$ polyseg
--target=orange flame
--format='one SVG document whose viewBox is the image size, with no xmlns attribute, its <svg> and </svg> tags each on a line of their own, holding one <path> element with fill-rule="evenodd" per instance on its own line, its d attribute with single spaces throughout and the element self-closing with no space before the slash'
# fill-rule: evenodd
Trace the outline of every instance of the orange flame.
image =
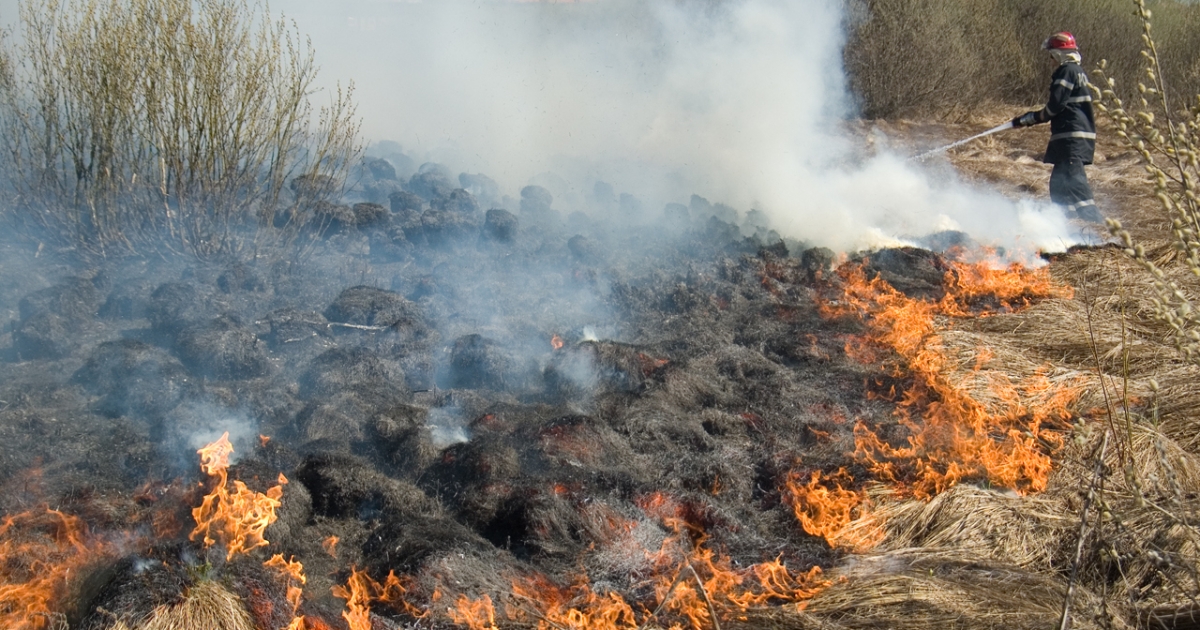
<svg viewBox="0 0 1200 630">
<path fill-rule="evenodd" d="M 741 569 L 733 568 L 731 561 L 700 543 L 685 553 L 681 548 L 683 537 L 678 533 L 666 540 L 659 551 L 649 556 L 655 570 L 652 579 L 656 607 L 695 630 L 713 627 L 710 610 L 721 616 L 733 616 L 761 605 L 791 603 L 802 609 L 806 601 L 829 586 L 829 582 L 822 579 L 820 567 L 814 567 L 805 573 L 791 574 L 779 559 Z M 585 576 L 566 587 L 557 586 L 541 575 L 515 580 L 511 588 L 515 603 L 507 607 L 506 613 L 511 620 L 527 622 L 535 621 L 539 630 L 635 630 L 651 623 L 653 615 L 646 607 L 629 601 L 616 592 L 594 590 Z M 450 613 L 455 620 L 469 619 L 478 625 L 469 626 L 480 630 L 490 629 L 482 622 L 495 617 L 480 615 L 488 610 L 479 600 L 460 598 L 458 607 Z M 679 622 L 663 625 L 679 629 Z"/>
<path fill-rule="evenodd" d="M 352 567 L 346 586 L 333 586 L 333 595 L 346 601 L 346 609 L 341 616 L 346 620 L 350 630 L 371 630 L 370 613 L 371 604 L 377 602 L 387 603 L 418 619 L 428 616 L 429 612 L 408 602 L 405 597 L 412 585 L 406 580 L 398 577 L 391 571 L 382 584 L 372 579 L 364 570 L 360 571 Z"/>
<path fill-rule="evenodd" d="M 204 472 L 217 480 L 211 493 L 204 497 L 202 504 L 191 511 L 197 524 L 190 536 L 191 541 L 202 535 L 206 549 L 219 540 L 227 549 L 227 560 L 239 553 L 247 553 L 254 549 L 269 544 L 262 536 L 266 528 L 278 518 L 274 510 L 281 505 L 282 487 L 288 481 L 281 473 L 278 478 L 278 485 L 271 487 L 265 494 L 252 491 L 241 481 L 233 480 L 233 492 L 228 487 L 227 467 L 233 450 L 226 431 L 219 440 L 198 450 L 201 457 L 201 467 Z"/>
<path fill-rule="evenodd" d="M 558 587 L 542 576 L 532 576 L 514 582 L 512 586 L 513 595 L 532 609 L 513 604 L 508 612 L 510 617 L 523 618 L 532 612 L 538 620 L 538 629 L 559 628 L 573 630 L 593 629 L 606 630 L 637 628 L 637 618 L 631 606 L 618 594 L 610 592 L 602 594 L 595 593 L 585 579 L 567 588 Z M 459 615 L 466 613 L 460 606 Z"/>
<path fill-rule="evenodd" d="M 336 547 L 340 539 L 335 535 L 330 535 L 322 541 L 322 547 L 325 552 L 332 557 L 337 558 L 337 552 Z"/>
<path fill-rule="evenodd" d="M 824 537 L 831 547 L 844 547 L 859 553 L 864 552 L 881 542 L 883 533 L 880 528 L 866 528 L 867 535 L 850 533 L 858 532 L 860 528 L 851 528 L 851 524 L 860 524 L 871 518 L 867 508 L 868 503 L 864 492 L 846 489 L 843 485 L 854 481 L 844 468 L 840 468 L 837 472 L 823 479 L 821 471 L 813 471 L 807 484 L 799 473 L 793 473 L 784 481 L 784 490 L 795 515 L 804 530 L 811 535 Z"/>
<path fill-rule="evenodd" d="M 293 619 L 285 630 L 304 630 L 305 626 L 304 617 L 297 614 L 302 601 L 303 591 L 303 586 L 307 581 L 304 573 L 302 564 L 294 559 L 284 560 L 282 554 L 276 554 L 264 563 L 265 567 L 277 569 L 285 581 L 287 590 L 286 599 L 292 607 Z"/>
<path fill-rule="evenodd" d="M 565 344 L 564 340 L 558 335 L 554 334 L 551 339 L 551 345 L 554 350 L 558 350 L 562 348 Z"/>
<path fill-rule="evenodd" d="M 970 317 L 1027 306 L 1037 299 L 1070 296 L 1070 290 L 1054 287 L 1046 270 L 1026 270 L 1017 265 L 995 270 L 984 264 L 951 263 L 952 269 L 945 277 L 946 294 L 938 303 L 906 297 L 879 277 L 867 281 L 860 265 L 843 270 L 844 300 L 820 307 L 827 318 L 854 314 L 867 324 L 869 331 L 865 337 L 847 342 L 846 354 L 864 362 L 884 361 L 894 376 L 907 378 L 912 384 L 904 391 L 890 393 L 898 405 L 896 416 L 909 433 L 907 446 L 892 446 L 860 421 L 855 425 L 855 457 L 867 465 L 876 477 L 905 488 L 917 497 L 928 498 L 968 478 L 979 478 L 1023 493 L 1044 491 L 1052 465 L 1047 449 L 1062 443 L 1061 432 L 1045 426 L 1068 419 L 1080 392 L 1077 386 L 1052 383 L 1043 373 L 1016 384 L 1002 372 L 983 369 L 991 350 L 982 350 L 972 369 L 975 383 L 986 383 L 991 400 L 978 399 L 951 376 L 961 364 L 949 354 L 938 332 L 937 316 Z"/>
<path fill-rule="evenodd" d="M 52 605 L 64 595 L 73 574 L 106 550 L 103 545 L 88 538 L 86 531 L 79 518 L 46 508 L 5 517 L 0 524 L 0 627 L 22 630 L 37 630 L 58 626 L 50 621 L 60 616 L 52 612 Z"/>
<path fill-rule="evenodd" d="M 467 626 L 471 630 L 497 630 L 495 623 L 495 611 L 493 603 L 489 595 L 485 594 L 480 599 L 471 599 L 462 594 L 457 599 L 455 607 L 448 609 L 448 615 L 455 624 Z"/>
<path fill-rule="evenodd" d="M 515 578 L 505 599 L 503 615 L 509 622 L 542 630 L 636 630 L 652 624 L 666 628 L 699 630 L 714 627 L 713 613 L 722 618 L 740 616 L 753 607 L 788 604 L 802 610 L 808 600 L 832 584 L 823 578 L 820 566 L 792 574 L 780 559 L 743 568 L 735 567 L 730 559 L 705 546 L 699 526 L 686 522 L 688 507 L 665 493 L 652 493 L 638 498 L 636 502 L 650 515 L 658 518 L 673 532 L 655 552 L 646 551 L 651 602 L 628 599 L 616 591 L 595 589 L 584 574 L 565 587 L 540 574 Z M 376 602 L 385 602 L 413 617 L 426 618 L 433 612 L 407 602 L 412 583 L 390 573 L 382 585 L 354 568 L 345 586 L 334 587 L 334 595 L 348 601 L 343 616 L 351 630 L 369 630 L 371 626 L 370 606 Z M 459 593 L 452 605 L 438 609 L 438 617 L 473 630 L 497 630 L 497 605 L 489 593 L 474 597 Z M 445 597 L 438 587 L 428 599 L 433 606 Z M 623 522 L 618 529 L 633 528 L 632 522 Z"/>
<path fill-rule="evenodd" d="M 670 360 L 656 358 L 639 352 L 637 356 L 640 368 L 644 376 L 648 377 L 669 364 Z"/>
</svg>

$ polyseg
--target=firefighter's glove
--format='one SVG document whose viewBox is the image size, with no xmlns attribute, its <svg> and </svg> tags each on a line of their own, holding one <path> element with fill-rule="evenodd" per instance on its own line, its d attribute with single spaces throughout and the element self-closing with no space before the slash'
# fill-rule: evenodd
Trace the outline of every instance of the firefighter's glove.
<svg viewBox="0 0 1200 630">
<path fill-rule="evenodd" d="M 1014 128 L 1028 127 L 1036 124 L 1036 112 L 1029 112 L 1013 119 L 1012 124 Z"/>
</svg>

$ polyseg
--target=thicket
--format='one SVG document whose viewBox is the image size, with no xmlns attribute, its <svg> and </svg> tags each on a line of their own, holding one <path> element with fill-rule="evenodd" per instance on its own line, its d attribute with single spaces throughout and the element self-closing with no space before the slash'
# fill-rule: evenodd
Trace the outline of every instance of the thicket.
<svg viewBox="0 0 1200 630">
<path fill-rule="evenodd" d="M 1108 75 L 1117 80 L 1117 94 L 1131 99 L 1142 69 L 1141 42 L 1142 25 L 1129 0 L 872 0 L 850 0 L 849 38 L 844 55 L 851 89 L 858 99 L 862 116 L 872 118 L 942 115 L 966 111 L 988 103 L 1035 105 L 1046 98 L 1051 67 L 1048 56 L 1040 52 L 1041 42 L 1051 33 L 1066 30 L 1077 36 L 1087 70 L 1102 59 L 1108 60 Z M 1146 3 L 1155 15 L 1157 48 L 1165 73 L 1162 80 L 1178 93 L 1196 94 L 1200 89 L 1200 4 L 1166 0 L 1154 0 Z"/>
<path fill-rule="evenodd" d="M 335 197 L 349 165 L 356 155 L 358 125 L 349 91 L 336 90 L 328 105 L 315 111 L 309 101 L 317 71 L 311 46 L 283 19 L 272 16 L 264 5 L 240 0 L 26 0 L 20 7 L 17 35 L 0 49 L 0 182 L 7 197 L 0 204 L 9 218 L 46 227 L 45 233 L 96 253 L 164 248 L 202 255 L 230 253 L 270 238 L 295 234 L 317 205 Z"/>
</svg>

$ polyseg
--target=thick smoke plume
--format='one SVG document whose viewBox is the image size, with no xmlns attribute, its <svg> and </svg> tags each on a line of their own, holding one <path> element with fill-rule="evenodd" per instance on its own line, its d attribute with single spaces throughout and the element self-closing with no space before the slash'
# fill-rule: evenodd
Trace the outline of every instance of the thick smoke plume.
<svg viewBox="0 0 1200 630">
<path fill-rule="evenodd" d="M 699 194 L 742 210 L 761 209 L 784 236 L 844 249 L 884 244 L 945 229 L 963 230 L 1011 250 L 1058 249 L 1072 243 L 1065 221 L 1056 209 L 1016 203 L 923 170 L 892 155 L 863 159 L 839 125 L 853 110 L 840 63 L 846 22 L 843 3 L 824 0 L 600 0 L 580 3 L 454 1 L 282 6 L 315 41 L 327 81 L 354 79 L 368 138 L 397 140 L 416 163 L 438 161 L 458 170 L 490 174 L 511 194 L 532 181 L 551 189 L 565 208 L 580 209 L 598 180 L 641 197 L 652 209 Z"/>
</svg>

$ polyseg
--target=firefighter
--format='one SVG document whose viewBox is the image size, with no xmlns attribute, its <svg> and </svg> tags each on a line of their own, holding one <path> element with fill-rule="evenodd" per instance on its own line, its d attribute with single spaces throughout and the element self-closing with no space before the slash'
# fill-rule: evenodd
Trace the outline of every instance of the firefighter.
<svg viewBox="0 0 1200 630">
<path fill-rule="evenodd" d="M 1097 209 L 1084 169 L 1093 162 L 1096 135 L 1091 93 L 1086 75 L 1081 66 L 1081 56 L 1074 37 L 1070 32 L 1058 32 L 1049 37 L 1042 46 L 1059 65 L 1052 75 L 1048 102 L 1044 108 L 1026 113 L 1013 119 L 1013 127 L 1026 127 L 1049 122 L 1051 135 L 1043 161 L 1053 165 L 1049 186 L 1051 200 L 1087 222 L 1103 223 L 1104 218 Z"/>
</svg>

